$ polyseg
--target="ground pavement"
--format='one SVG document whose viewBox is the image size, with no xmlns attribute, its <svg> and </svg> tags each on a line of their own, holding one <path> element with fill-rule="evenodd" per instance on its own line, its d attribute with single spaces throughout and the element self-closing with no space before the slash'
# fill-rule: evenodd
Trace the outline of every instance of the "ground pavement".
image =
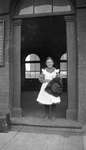
<svg viewBox="0 0 86 150">
<path fill-rule="evenodd" d="M 21 126 L 20 125 L 18 126 L 12 126 L 11 130 L 8 130 L 10 131 L 4 133 L 0 133 L 0 150 L 86 150 L 86 136 L 85 132 L 80 132 L 79 130 L 69 129 L 61 129 L 55 128 L 57 129 L 51 128 L 40 127 L 24 126 L 25 125 Z"/>
</svg>

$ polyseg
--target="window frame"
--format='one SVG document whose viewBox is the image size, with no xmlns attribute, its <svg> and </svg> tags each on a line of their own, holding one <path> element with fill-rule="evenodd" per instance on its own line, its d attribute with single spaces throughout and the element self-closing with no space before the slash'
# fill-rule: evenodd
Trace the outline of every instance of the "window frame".
<svg viewBox="0 0 86 150">
<path fill-rule="evenodd" d="M 36 71 L 34 70 L 34 71 L 26 71 L 26 68 L 25 68 L 25 74 L 24 75 L 25 80 L 36 80 L 36 79 L 39 79 L 36 77 L 36 74 L 35 74 L 35 77 L 33 78 L 31 77 L 31 78 L 26 78 L 26 72 L 30 72 L 30 73 L 33 72 L 34 73 L 34 72 L 37 73 L 38 72 L 40 74 L 41 71 L 41 65 L 40 65 L 40 71 Z M 39 57 L 39 60 L 31 60 L 31 61 L 27 61 L 25 60 L 25 66 L 26 64 L 32 64 L 33 63 L 33 64 L 40 64 L 40 57 L 37 54 L 34 54 L 35 56 Z M 28 54 L 31 55 L 31 54 Z M 28 55 L 26 57 L 27 57 Z M 26 58 L 25 58 L 26 59 Z"/>
<path fill-rule="evenodd" d="M 63 78 L 67 78 L 68 76 L 68 56 L 65 60 L 65 58 L 61 58 L 66 54 L 67 55 L 65 52 L 64 55 L 63 53 L 60 59 L 60 74 L 62 72 L 66 72 L 66 74 L 67 72 L 66 77 L 61 77 Z M 66 64 L 66 68 L 67 66 L 66 70 L 64 69 L 63 71 L 61 68 L 61 63 L 62 63 Z"/>
</svg>

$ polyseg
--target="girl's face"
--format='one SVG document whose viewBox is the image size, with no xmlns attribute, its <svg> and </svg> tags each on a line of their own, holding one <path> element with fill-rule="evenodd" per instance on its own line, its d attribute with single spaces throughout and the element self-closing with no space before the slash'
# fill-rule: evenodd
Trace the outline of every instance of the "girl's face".
<svg viewBox="0 0 86 150">
<path fill-rule="evenodd" d="M 54 64 L 53 60 L 51 59 L 47 59 L 46 62 L 46 64 L 48 68 L 52 68 Z"/>
</svg>

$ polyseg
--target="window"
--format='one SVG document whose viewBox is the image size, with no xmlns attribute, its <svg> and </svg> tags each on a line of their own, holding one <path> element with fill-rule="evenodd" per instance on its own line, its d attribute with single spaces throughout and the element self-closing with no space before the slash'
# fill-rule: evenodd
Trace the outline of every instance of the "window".
<svg viewBox="0 0 86 150">
<path fill-rule="evenodd" d="M 25 78 L 28 79 L 37 79 L 39 77 L 40 71 L 40 59 L 38 55 L 34 54 L 31 54 L 27 56 L 25 60 Z"/>
<path fill-rule="evenodd" d="M 60 61 L 60 74 L 62 78 L 67 78 L 67 53 L 65 53 L 61 56 Z"/>
</svg>

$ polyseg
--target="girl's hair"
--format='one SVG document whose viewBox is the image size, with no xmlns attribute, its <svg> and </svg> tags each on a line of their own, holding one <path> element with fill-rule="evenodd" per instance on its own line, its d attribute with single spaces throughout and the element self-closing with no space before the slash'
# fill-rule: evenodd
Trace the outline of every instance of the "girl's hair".
<svg viewBox="0 0 86 150">
<path fill-rule="evenodd" d="M 46 58 L 46 63 L 47 61 L 48 60 L 52 60 L 54 62 L 53 58 L 49 56 Z"/>
</svg>

